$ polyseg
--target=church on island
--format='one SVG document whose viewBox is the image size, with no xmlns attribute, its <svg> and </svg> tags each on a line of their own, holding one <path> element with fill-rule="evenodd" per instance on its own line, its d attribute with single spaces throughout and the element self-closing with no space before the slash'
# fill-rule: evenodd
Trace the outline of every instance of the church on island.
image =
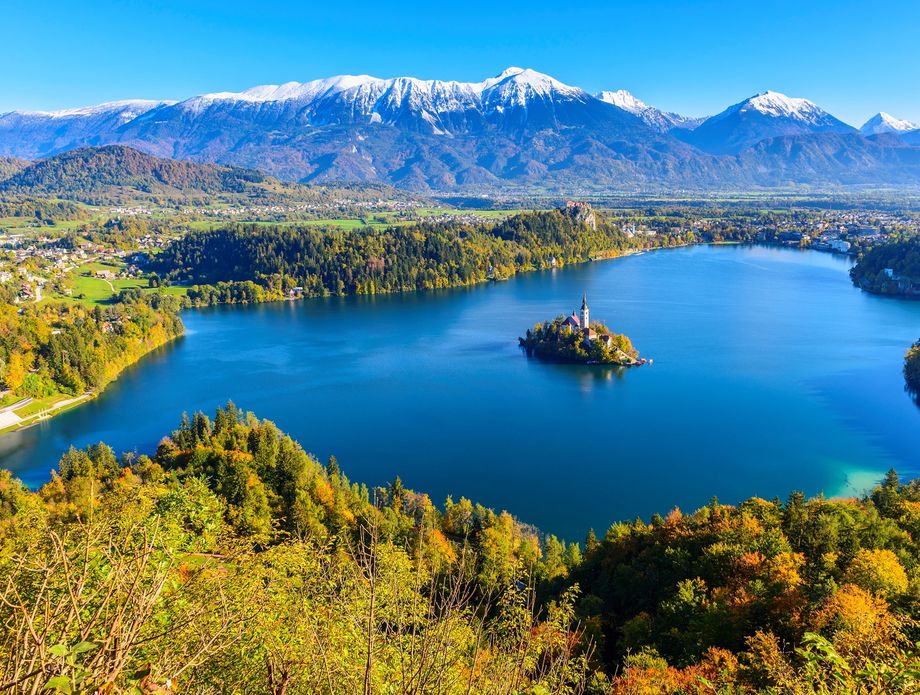
<svg viewBox="0 0 920 695">
<path fill-rule="evenodd" d="M 559 316 L 553 320 L 539 323 L 526 331 L 526 335 L 519 338 L 519 344 L 527 353 L 555 361 L 626 366 L 645 364 L 649 360 L 641 359 L 627 336 L 611 332 L 603 322 L 591 322 L 587 296 L 584 292 L 580 310 L 575 310 L 568 316 Z"/>
<path fill-rule="evenodd" d="M 599 340 L 609 348 L 614 349 L 613 339 L 611 335 L 607 333 L 599 335 L 595 330 L 590 327 L 590 313 L 585 292 L 583 296 L 582 302 L 580 310 L 573 310 L 572 314 L 563 321 L 562 326 L 572 331 L 581 331 L 583 335 L 584 344 L 589 344 L 594 341 Z"/>
</svg>

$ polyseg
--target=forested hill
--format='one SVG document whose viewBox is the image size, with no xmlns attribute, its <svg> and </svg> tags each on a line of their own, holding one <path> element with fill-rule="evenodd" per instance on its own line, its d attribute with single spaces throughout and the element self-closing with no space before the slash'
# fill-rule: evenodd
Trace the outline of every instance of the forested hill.
<svg viewBox="0 0 920 695">
<path fill-rule="evenodd" d="M 32 163 L 0 183 L 0 191 L 68 197 L 79 199 L 116 188 L 133 189 L 139 192 L 157 194 L 243 192 L 247 187 L 263 183 L 266 177 L 258 171 L 210 164 L 198 164 L 154 157 L 125 146 L 109 146 L 98 148 L 81 148 Z"/>
<path fill-rule="evenodd" d="M 56 395 L 79 396 L 86 391 L 99 392 L 124 369 L 147 353 L 182 334 L 183 327 L 178 315 L 179 299 L 165 294 L 143 293 L 136 289 L 123 291 L 108 304 L 89 308 L 79 303 L 45 302 L 18 306 L 13 301 L 19 288 L 14 283 L 4 283 L 0 288 L 0 379 L 4 390 L 16 398 L 40 399 Z"/>
<path fill-rule="evenodd" d="M 159 158 L 119 144 L 102 147 L 89 147 L 73 150 L 31 163 L 8 159 L 6 167 L 0 160 L 0 196 L 48 196 L 75 200 L 92 204 L 119 204 L 172 201 L 212 204 L 216 202 L 244 202 L 266 205 L 284 203 L 333 200 L 339 198 L 351 200 L 376 200 L 382 197 L 405 198 L 406 194 L 397 192 L 385 185 L 332 187 L 303 185 L 279 181 L 256 170 Z"/>
<path fill-rule="evenodd" d="M 713 502 L 695 512 L 614 524 L 600 537 L 589 531 L 583 545 L 569 544 L 463 498 L 436 506 L 428 496 L 404 488 L 399 479 L 373 489 L 350 482 L 333 458 L 323 465 L 272 424 L 227 404 L 211 419 L 200 413 L 187 418 L 151 452 L 118 456 L 103 443 L 66 452 L 50 482 L 34 494 L 0 470 L 0 682 L 12 692 L 238 692 L 295 694 L 373 692 L 633 695 L 659 693 L 916 693 L 920 677 L 917 625 L 920 617 L 920 481 L 902 485 L 893 472 L 864 499 L 829 500 L 793 494 L 784 502 L 752 498 L 734 506 Z"/>
<path fill-rule="evenodd" d="M 25 160 L 9 157 L 0 157 L 0 182 L 4 181 L 29 165 L 29 162 Z"/>
<path fill-rule="evenodd" d="M 691 234 L 629 237 L 620 227 L 595 216 L 591 225 L 574 211 L 556 210 L 520 214 L 498 223 L 466 224 L 421 224 L 350 232 L 301 227 L 242 225 L 189 234 L 171 244 L 151 261 L 152 269 L 167 279 L 188 283 L 253 282 L 268 291 L 280 292 L 300 286 L 306 294 L 367 294 L 457 286 L 510 277 L 518 272 L 616 255 L 635 249 L 687 243 L 696 238 Z"/>
</svg>

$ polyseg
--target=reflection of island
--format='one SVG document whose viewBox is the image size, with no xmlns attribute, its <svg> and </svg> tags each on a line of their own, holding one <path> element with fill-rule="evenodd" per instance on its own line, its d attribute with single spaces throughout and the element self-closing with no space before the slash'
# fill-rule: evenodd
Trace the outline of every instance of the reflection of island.
<svg viewBox="0 0 920 695">
<path fill-rule="evenodd" d="M 591 322 L 587 300 L 584 295 L 580 311 L 574 311 L 567 317 L 560 316 L 553 320 L 538 324 L 527 331 L 526 336 L 519 339 L 520 344 L 527 352 L 543 358 L 569 362 L 631 366 L 645 364 L 647 360 L 638 358 L 638 353 L 627 336 L 611 332 L 607 326 L 599 322 Z"/>
</svg>

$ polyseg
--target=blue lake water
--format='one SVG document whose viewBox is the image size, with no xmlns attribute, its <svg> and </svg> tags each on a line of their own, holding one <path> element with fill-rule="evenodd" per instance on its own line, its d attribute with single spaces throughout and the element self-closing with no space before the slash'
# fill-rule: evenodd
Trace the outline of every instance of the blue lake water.
<svg viewBox="0 0 920 695">
<path fill-rule="evenodd" d="M 847 279 L 848 260 L 827 254 L 765 247 L 702 246 L 651 253 L 520 276 L 510 281 L 465 289 L 372 298 L 353 297 L 185 312 L 186 336 L 131 367 L 96 400 L 28 430 L 0 438 L 0 462 L 32 485 L 42 483 L 67 445 L 106 441 L 118 451 L 149 451 L 176 425 L 182 410 L 212 412 L 228 399 L 275 422 L 323 460 L 333 453 L 351 479 L 376 486 L 400 476 L 407 486 L 430 493 L 437 503 L 450 494 L 507 510 L 549 532 L 580 540 L 590 526 L 602 532 L 611 522 L 680 507 L 692 511 L 714 496 L 731 503 L 752 495 L 785 498 L 792 489 L 831 495 L 859 493 L 894 466 L 904 477 L 920 477 L 920 411 L 904 392 L 900 369 L 905 348 L 920 336 L 920 303 L 875 297 L 856 290 Z M 655 364 L 624 372 L 602 367 L 547 364 L 525 358 L 515 340 L 529 325 L 575 308 L 586 290 L 593 317 L 630 336 L 637 348 Z"/>
</svg>

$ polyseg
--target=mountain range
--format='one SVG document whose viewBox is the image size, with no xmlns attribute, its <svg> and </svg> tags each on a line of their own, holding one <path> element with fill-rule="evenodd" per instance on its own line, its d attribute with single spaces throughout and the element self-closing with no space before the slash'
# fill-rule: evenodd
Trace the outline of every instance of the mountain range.
<svg viewBox="0 0 920 695">
<path fill-rule="evenodd" d="M 690 118 L 649 106 L 623 90 L 592 94 L 530 69 L 509 68 L 495 77 L 475 83 L 404 78 L 383 79 L 362 75 L 255 87 L 244 91 L 203 94 L 179 102 L 135 100 L 53 112 L 15 111 L 0 115 L 0 157 L 37 159 L 80 147 L 122 144 L 161 157 L 251 168 L 291 181 L 385 182 L 417 191 L 482 191 L 509 188 L 552 191 L 740 188 L 763 187 L 920 184 L 920 128 L 881 113 L 857 131 L 809 101 L 767 90 L 706 119 Z"/>
</svg>

